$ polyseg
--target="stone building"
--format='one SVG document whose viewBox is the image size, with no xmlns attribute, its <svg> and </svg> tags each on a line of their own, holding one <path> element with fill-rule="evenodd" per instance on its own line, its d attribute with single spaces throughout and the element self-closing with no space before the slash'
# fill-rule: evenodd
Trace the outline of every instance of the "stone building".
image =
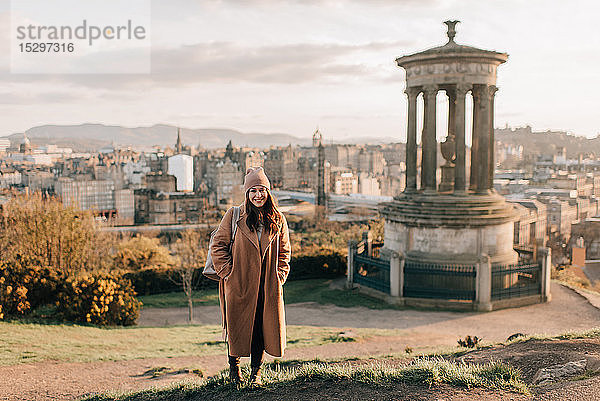
<svg viewBox="0 0 600 401">
<path fill-rule="evenodd" d="M 22 180 L 22 174 L 17 170 L 13 168 L 7 167 L 2 167 L 0 170 L 0 188 L 8 188 L 12 186 L 21 184 Z"/>
<path fill-rule="evenodd" d="M 233 161 L 228 157 L 221 159 L 211 160 L 207 167 L 206 181 L 210 194 L 210 204 L 221 209 L 227 209 L 232 206 L 240 203 L 244 201 L 243 184 L 243 180 L 245 171 L 241 171 L 239 164 Z"/>
<path fill-rule="evenodd" d="M 357 156 L 361 150 L 358 146 L 349 144 L 342 144 L 336 145 L 330 144 L 332 145 L 325 145 L 325 159 L 329 161 L 332 167 L 340 167 L 357 168 Z"/>
<path fill-rule="evenodd" d="M 359 185 L 358 176 L 354 174 L 353 170 L 349 168 L 340 167 L 331 168 L 330 176 L 331 178 L 331 192 L 335 194 L 342 195 L 354 194 L 359 193 Z"/>
<path fill-rule="evenodd" d="M 118 223 L 122 225 L 129 224 L 133 224 L 135 215 L 135 197 L 133 189 L 116 189 L 113 193 L 115 207 L 116 213 L 116 219 L 118 219 Z"/>
<path fill-rule="evenodd" d="M 358 193 L 363 195 L 374 196 L 381 196 L 382 194 L 380 182 L 373 174 L 364 172 L 358 172 Z"/>
<path fill-rule="evenodd" d="M 573 190 L 577 191 L 577 196 L 591 196 L 593 192 L 593 182 L 588 180 L 586 174 L 554 174 L 546 180 L 546 185 L 551 188 Z"/>
<path fill-rule="evenodd" d="M 48 192 L 53 192 L 54 188 L 55 178 L 53 173 L 49 171 L 43 170 L 27 170 L 22 173 L 22 185 L 29 188 L 29 190 L 33 192 L 37 191 Z"/>
<path fill-rule="evenodd" d="M 74 179 L 70 177 L 61 177 L 56 180 L 54 186 L 56 195 L 60 197 L 63 203 L 67 206 L 73 206 L 85 210 L 94 210 L 101 213 L 107 213 L 116 212 L 114 198 L 115 183 L 110 180 L 100 180 Z"/>
<path fill-rule="evenodd" d="M 307 191 L 314 192 L 317 187 L 318 178 L 317 163 L 317 159 L 314 157 L 300 157 L 298 160 L 298 184 L 297 189 Z"/>
<path fill-rule="evenodd" d="M 295 148 L 293 148 L 291 144 L 286 147 L 270 149 L 267 153 L 264 162 L 264 166 L 265 172 L 269 178 L 274 188 L 288 189 L 298 187 L 298 155 Z"/>
<path fill-rule="evenodd" d="M 91 210 L 97 215 L 113 219 L 119 219 L 122 224 L 133 222 L 134 216 L 134 194 L 133 190 L 116 187 L 112 180 L 96 180 L 80 179 L 69 177 L 60 177 L 54 181 L 54 192 L 66 206 L 72 206 L 84 210 Z"/>
<path fill-rule="evenodd" d="M 180 192 L 176 191 L 176 178 L 171 175 L 156 173 L 149 173 L 146 177 L 146 188 L 142 189 L 138 189 L 134 191 L 135 203 L 135 216 L 134 220 L 136 224 L 167 224 L 190 223 L 197 223 L 201 221 L 208 204 L 204 195 L 191 192 Z"/>
<path fill-rule="evenodd" d="M 146 164 L 150 169 L 150 172 L 159 173 L 166 173 L 168 169 L 168 157 L 165 153 L 158 151 L 147 154 L 145 154 L 144 157 Z"/>
<path fill-rule="evenodd" d="M 517 209 L 518 219 L 514 224 L 514 238 L 513 243 L 519 246 L 533 249 L 536 247 L 545 245 L 547 240 L 547 210 L 546 205 L 536 200 L 525 199 L 511 200 Z"/>
<path fill-rule="evenodd" d="M 244 172 L 251 168 L 264 167 L 265 158 L 265 154 L 261 151 L 251 150 L 253 151 L 245 151 L 241 152 L 240 156 L 239 161 L 241 167 Z"/>
<path fill-rule="evenodd" d="M 7 152 L 7 151 L 10 147 L 10 140 L 6 138 L 0 138 L 0 154 L 3 153 Z"/>
<path fill-rule="evenodd" d="M 389 144 L 385 144 L 381 145 L 381 151 L 383 155 L 384 160 L 386 161 L 386 165 L 390 165 L 394 164 L 396 165 L 400 164 L 404 164 L 406 156 L 405 151 L 406 147 L 404 143 L 391 143 Z"/>
<path fill-rule="evenodd" d="M 577 204 L 573 202 L 566 201 L 555 198 L 545 199 L 544 200 L 547 206 L 547 228 L 549 234 L 559 234 L 567 238 L 571 235 L 571 224 L 576 223 L 578 219 Z"/>
<path fill-rule="evenodd" d="M 383 175 L 385 170 L 386 162 L 381 151 L 375 148 L 361 148 L 356 157 L 355 167 L 360 172 L 370 173 L 379 176 Z"/>
</svg>

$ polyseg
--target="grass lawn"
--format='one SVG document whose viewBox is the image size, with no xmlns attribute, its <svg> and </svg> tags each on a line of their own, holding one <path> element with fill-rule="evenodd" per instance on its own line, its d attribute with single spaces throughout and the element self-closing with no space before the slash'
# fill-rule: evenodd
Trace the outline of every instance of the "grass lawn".
<svg viewBox="0 0 600 401">
<path fill-rule="evenodd" d="M 127 360 L 132 359 L 189 356 L 201 356 L 226 353 L 225 344 L 221 341 L 221 327 L 216 325 L 202 326 L 104 328 L 88 326 L 7 322 L 0 322 L 0 365 L 9 365 L 45 361 L 83 362 Z M 304 326 L 287 326 L 289 348 L 312 346 L 348 340 L 347 338 L 338 336 L 340 329 Z M 363 337 L 400 335 L 398 330 L 368 329 L 352 329 L 353 336 L 351 340 L 358 341 Z"/>
<path fill-rule="evenodd" d="M 252 395 L 251 399 L 261 399 L 276 400 L 291 396 L 295 399 L 327 399 L 327 394 L 320 393 L 316 394 L 305 383 L 326 383 L 328 389 L 352 388 L 358 385 L 368 386 L 370 393 L 374 390 L 391 389 L 400 384 L 417 385 L 427 388 L 437 384 L 447 384 L 463 388 L 480 387 L 489 389 L 510 391 L 530 395 L 530 391 L 522 379 L 519 371 L 502 362 L 493 362 L 481 365 L 457 363 L 437 358 L 416 359 L 403 367 L 390 367 L 377 364 L 358 366 L 340 364 L 305 362 L 296 366 L 286 367 L 276 363 L 266 364 L 263 373 L 263 388 L 253 388 L 246 386 L 237 388 L 228 381 L 226 371 L 203 382 L 197 383 L 177 383 L 167 387 L 131 392 L 93 395 L 83 399 L 87 401 L 149 401 L 184 400 L 211 400 L 240 399 Z M 298 391 L 302 391 L 306 398 L 298 397 Z M 385 396 L 395 395 L 392 391 Z"/>
<path fill-rule="evenodd" d="M 373 309 L 395 309 L 399 308 L 388 304 L 380 300 L 361 294 L 356 290 L 346 290 L 330 289 L 331 280 L 321 279 L 304 280 L 288 281 L 284 286 L 284 300 L 286 304 L 291 304 L 305 302 L 316 302 L 320 304 L 331 304 L 342 307 L 352 307 L 361 306 Z M 159 294 L 139 297 L 145 308 L 187 307 L 187 300 L 182 292 Z M 218 305 L 219 301 L 216 289 L 198 291 L 194 293 L 194 306 L 209 305 Z"/>
</svg>

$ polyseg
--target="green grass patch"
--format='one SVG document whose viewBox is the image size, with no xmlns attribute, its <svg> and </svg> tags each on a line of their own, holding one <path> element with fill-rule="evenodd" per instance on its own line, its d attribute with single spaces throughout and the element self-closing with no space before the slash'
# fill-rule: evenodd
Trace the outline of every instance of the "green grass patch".
<svg viewBox="0 0 600 401">
<path fill-rule="evenodd" d="M 306 302 L 315 302 L 319 304 L 329 304 L 341 307 L 356 307 L 360 306 L 372 309 L 398 309 L 398 307 L 389 304 L 381 300 L 376 299 L 360 293 L 357 289 L 350 290 L 330 289 L 331 280 L 314 279 L 312 280 L 302 280 L 287 282 L 284 287 L 284 300 L 286 304 L 290 304 Z"/>
<path fill-rule="evenodd" d="M 137 297 L 143 304 L 142 308 L 168 308 L 187 307 L 188 305 L 186 295 L 182 292 L 174 292 L 170 293 L 158 294 Z M 194 306 L 219 305 L 218 293 L 216 289 L 211 289 L 207 290 L 193 291 L 193 302 Z"/>
<path fill-rule="evenodd" d="M 197 325 L 165 327 L 148 327 L 102 328 L 91 326 L 5 322 L 0 322 L 0 365 L 12 365 L 22 363 L 49 361 L 75 362 L 112 361 L 149 358 L 216 355 L 226 353 L 226 345 L 221 340 L 221 327 L 216 325 L 201 326 Z M 287 326 L 287 339 L 289 348 L 315 346 L 336 342 L 341 329 L 306 326 Z M 356 339 L 373 336 L 393 336 L 402 335 L 400 330 L 368 329 L 352 329 L 352 336 Z"/>
<path fill-rule="evenodd" d="M 557 335 L 552 336 L 546 335 L 532 335 L 519 337 L 509 342 L 505 342 L 504 344 L 510 344 L 529 341 L 534 340 L 540 341 L 549 340 L 561 340 L 584 339 L 591 339 L 600 338 L 600 327 L 592 329 L 583 331 L 569 331 L 565 333 Z"/>
<path fill-rule="evenodd" d="M 284 287 L 284 302 L 287 304 L 293 304 L 307 302 L 315 302 L 321 304 L 330 304 L 342 307 L 354 307 L 361 306 L 373 309 L 399 309 L 399 307 L 388 304 L 385 302 L 359 293 L 357 289 L 351 290 L 330 289 L 331 280 L 315 279 L 310 280 L 304 280 L 288 281 Z M 187 300 L 182 292 L 176 292 L 174 293 L 159 294 L 137 297 L 143 304 L 143 308 L 158 308 L 187 307 Z M 193 300 L 194 306 L 215 305 L 219 304 L 218 294 L 216 289 L 204 290 L 194 292 Z"/>
<path fill-rule="evenodd" d="M 262 391 L 271 394 L 292 394 L 299 384 L 309 382 L 336 382 L 344 385 L 359 384 L 383 388 L 401 384 L 431 386 L 437 384 L 447 384 L 462 387 L 481 387 L 491 389 L 499 389 L 526 394 L 530 394 L 528 387 L 522 380 L 519 371 L 501 362 L 493 362 L 481 365 L 450 362 L 441 358 L 416 359 L 401 367 L 391 367 L 376 363 L 368 365 L 356 366 L 348 364 L 328 364 L 320 362 L 310 362 L 297 365 L 286 365 L 275 363 L 265 366 L 263 377 L 264 386 L 259 389 L 245 387 L 237 388 L 227 381 L 227 371 L 198 384 L 188 383 L 172 385 L 161 389 L 157 388 L 135 392 L 94 395 L 84 399 L 88 401 L 106 401 L 110 400 L 129 401 L 189 400 L 194 399 L 208 400 L 213 399 L 238 399 L 250 392 L 257 397 Z"/>
</svg>

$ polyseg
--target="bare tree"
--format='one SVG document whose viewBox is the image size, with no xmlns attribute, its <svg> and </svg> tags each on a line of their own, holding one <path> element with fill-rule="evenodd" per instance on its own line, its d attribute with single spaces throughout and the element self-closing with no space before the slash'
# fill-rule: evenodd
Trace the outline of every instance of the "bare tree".
<svg viewBox="0 0 600 401">
<path fill-rule="evenodd" d="M 181 237 L 173 244 L 172 248 L 175 258 L 175 262 L 172 269 L 174 273 L 174 281 L 181 286 L 188 302 L 188 321 L 191 323 L 193 319 L 193 289 L 195 273 L 204 266 L 208 250 L 208 240 L 205 232 L 197 230 L 187 230 L 182 232 Z"/>
<path fill-rule="evenodd" d="M 0 260 L 23 263 L 29 266 L 45 266 L 68 277 L 84 271 L 109 269 L 112 264 L 111 253 L 114 243 L 114 236 L 99 231 L 90 211 L 81 211 L 74 208 L 65 206 L 57 198 L 44 198 L 38 193 L 26 196 L 17 196 L 3 206 L 3 211 L 0 217 Z"/>
</svg>

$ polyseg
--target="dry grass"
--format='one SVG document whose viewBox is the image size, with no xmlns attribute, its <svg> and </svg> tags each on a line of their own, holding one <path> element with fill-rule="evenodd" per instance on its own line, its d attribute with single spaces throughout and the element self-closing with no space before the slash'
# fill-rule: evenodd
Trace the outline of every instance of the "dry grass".
<svg viewBox="0 0 600 401">
<path fill-rule="evenodd" d="M 106 401 L 110 400 L 129 401 L 189 400 L 232 399 L 239 399 L 250 392 L 256 395 L 277 390 L 281 393 L 293 393 L 300 383 L 313 382 L 342 382 L 348 385 L 361 384 L 383 388 L 390 387 L 399 384 L 407 384 L 429 386 L 442 383 L 461 387 L 479 387 L 512 391 L 524 394 L 531 393 L 521 378 L 519 371 L 501 362 L 493 362 L 485 364 L 469 364 L 452 362 L 439 358 L 415 359 L 402 367 L 391 367 L 379 363 L 357 366 L 349 364 L 332 364 L 308 361 L 291 366 L 280 364 L 270 364 L 265 367 L 263 375 L 264 387 L 258 389 L 249 387 L 236 388 L 228 380 L 226 371 L 199 384 L 190 383 L 178 384 L 163 388 L 157 388 L 135 392 L 94 395 L 84 399 L 88 401 Z"/>
<path fill-rule="evenodd" d="M 0 322 L 0 365 L 12 365 L 22 363 L 46 361 L 81 362 L 131 360 L 131 359 L 213 355 L 226 353 L 225 343 L 221 341 L 221 327 L 216 325 L 202 326 L 198 325 L 166 327 L 101 328 L 92 326 L 40 324 L 11 322 Z M 342 341 L 339 335 L 341 329 L 304 326 L 288 326 L 288 347 L 293 348 L 313 346 Z M 370 336 L 396 336 L 401 334 L 399 330 L 367 329 L 352 329 L 352 339 L 358 341 Z"/>
</svg>

